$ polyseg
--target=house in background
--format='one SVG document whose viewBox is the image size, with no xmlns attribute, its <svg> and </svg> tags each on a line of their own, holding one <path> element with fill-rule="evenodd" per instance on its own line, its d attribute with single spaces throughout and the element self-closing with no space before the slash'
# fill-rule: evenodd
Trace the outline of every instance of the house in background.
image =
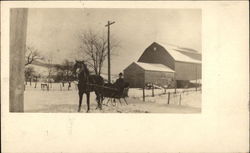
<svg viewBox="0 0 250 153">
<path fill-rule="evenodd" d="M 56 64 L 49 64 L 45 63 L 42 61 L 35 61 L 30 64 L 26 66 L 25 65 L 25 69 L 30 67 L 31 68 L 32 68 L 34 72 L 33 73 L 32 75 L 34 75 L 31 77 L 37 81 L 42 82 L 48 82 L 48 80 L 52 81 L 52 82 L 54 81 L 53 76 L 57 76 L 56 75 L 58 71 L 56 66 L 59 66 Z M 50 75 L 50 79 L 49 77 Z"/>
<path fill-rule="evenodd" d="M 138 58 L 137 65 L 138 63 L 153 64 L 160 64 L 165 66 L 174 73 L 174 80 L 176 80 L 178 86 L 182 86 L 190 81 L 196 80 L 200 80 L 201 78 L 201 53 L 195 50 L 187 48 L 184 48 L 172 45 L 153 42 L 149 47 L 148 46 L 145 50 L 139 59 Z M 124 71 L 124 77 L 130 84 L 136 84 L 132 82 L 131 82 L 133 74 L 130 73 L 135 73 L 136 76 L 137 72 L 135 71 L 126 72 L 128 68 L 127 67 Z M 141 78 L 143 80 L 144 79 L 143 75 L 139 75 L 137 80 L 138 82 Z M 158 78 L 153 76 L 153 74 L 148 74 L 147 73 L 148 77 L 154 78 Z M 152 83 L 156 82 L 156 80 L 155 79 L 151 79 Z M 144 80 L 145 83 L 147 83 L 147 80 Z M 136 87 L 140 87 L 138 86 L 136 85 Z"/>
</svg>

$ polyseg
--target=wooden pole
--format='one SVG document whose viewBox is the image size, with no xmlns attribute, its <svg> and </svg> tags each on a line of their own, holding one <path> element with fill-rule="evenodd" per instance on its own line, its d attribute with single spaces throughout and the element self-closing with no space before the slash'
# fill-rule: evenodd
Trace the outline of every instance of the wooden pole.
<svg viewBox="0 0 250 153">
<path fill-rule="evenodd" d="M 37 83 L 37 76 L 34 78 L 36 78 L 35 87 L 36 89 Z"/>
<path fill-rule="evenodd" d="M 30 85 L 31 87 L 31 82 L 32 78 L 30 78 Z"/>
<path fill-rule="evenodd" d="M 145 103 L 145 87 L 143 87 L 143 100 Z"/>
<path fill-rule="evenodd" d="M 23 101 L 24 97 L 23 93 L 24 91 L 24 77 L 25 53 L 26 43 L 27 23 L 28 9 L 26 8 L 11 8 L 10 11 L 10 85 L 9 97 L 10 101 L 9 110 L 11 112 L 23 112 L 24 110 Z"/>
<path fill-rule="evenodd" d="M 170 102 L 170 92 L 168 92 L 168 105 Z"/>
<path fill-rule="evenodd" d="M 152 82 L 152 97 L 154 97 L 154 84 Z"/>
<path fill-rule="evenodd" d="M 196 88 L 196 92 L 197 90 L 197 63 L 196 66 L 196 86 L 195 84 Z"/>
<path fill-rule="evenodd" d="M 175 82 L 175 92 L 176 94 L 177 83 L 176 79 Z"/>
<path fill-rule="evenodd" d="M 108 27 L 108 37 L 107 35 L 108 43 L 108 81 L 110 84 L 111 80 L 111 76 L 110 78 L 111 73 L 110 60 L 110 25 L 114 24 L 116 22 L 112 22 L 108 21 L 108 24 L 104 26 Z"/>
<path fill-rule="evenodd" d="M 181 105 L 181 92 L 180 94 L 179 105 Z"/>
<path fill-rule="evenodd" d="M 108 39 L 107 37 L 108 41 L 108 81 L 110 84 L 111 81 L 110 72 L 111 74 L 110 69 L 110 23 L 108 20 L 108 37 L 107 35 Z"/>
</svg>

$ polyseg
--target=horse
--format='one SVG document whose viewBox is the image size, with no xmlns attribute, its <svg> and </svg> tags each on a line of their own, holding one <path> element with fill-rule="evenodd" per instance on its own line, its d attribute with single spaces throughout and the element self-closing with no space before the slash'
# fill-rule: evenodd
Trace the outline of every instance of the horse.
<svg viewBox="0 0 250 153">
<path fill-rule="evenodd" d="M 81 110 L 81 107 L 83 94 L 86 94 L 87 110 L 88 113 L 90 109 L 90 94 L 91 92 L 95 92 L 96 96 L 96 100 L 98 104 L 96 108 L 102 110 L 102 99 L 103 101 L 102 92 L 102 88 L 101 88 L 104 84 L 104 79 L 99 75 L 91 75 L 84 61 L 77 61 L 76 59 L 76 62 L 73 68 L 73 72 L 76 74 L 78 74 L 78 85 L 79 103 L 78 112 L 82 111 Z"/>
</svg>

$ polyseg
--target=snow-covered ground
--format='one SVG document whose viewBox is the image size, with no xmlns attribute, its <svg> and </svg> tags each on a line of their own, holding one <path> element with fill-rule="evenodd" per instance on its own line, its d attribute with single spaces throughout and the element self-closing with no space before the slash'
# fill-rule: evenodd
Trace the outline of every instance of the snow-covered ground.
<svg viewBox="0 0 250 153">
<path fill-rule="evenodd" d="M 154 94 L 156 95 L 152 98 L 152 90 L 145 90 L 146 95 L 145 102 L 142 101 L 142 90 L 133 88 L 129 90 L 129 97 L 127 98 L 128 106 L 122 99 L 122 105 L 117 101 L 117 103 L 114 107 L 110 102 L 107 106 L 103 104 L 103 110 L 96 110 L 97 103 L 95 101 L 95 94 L 91 93 L 90 101 L 91 107 L 90 113 L 142 113 L 201 113 L 201 91 L 193 91 L 187 92 L 187 89 L 179 89 L 177 90 L 178 94 L 170 94 L 170 100 L 168 105 L 168 94 L 164 94 L 164 90 L 155 89 Z M 37 85 L 37 88 L 34 88 L 34 82 L 31 86 L 26 84 L 26 89 L 24 93 L 24 108 L 25 112 L 47 112 L 45 113 L 56 112 L 61 113 L 68 112 L 77 113 L 78 105 L 78 92 L 73 82 L 71 90 L 67 90 L 67 84 L 65 84 L 65 87 L 60 86 L 60 84 L 53 83 L 52 87 L 49 91 L 45 90 L 41 90 L 40 84 Z M 86 112 L 86 98 L 84 95 L 82 105 L 82 112 Z M 166 93 L 175 91 L 173 89 L 168 89 Z M 107 104 L 107 99 L 103 101 Z M 189 90 L 195 90 L 193 89 L 188 89 Z"/>
</svg>

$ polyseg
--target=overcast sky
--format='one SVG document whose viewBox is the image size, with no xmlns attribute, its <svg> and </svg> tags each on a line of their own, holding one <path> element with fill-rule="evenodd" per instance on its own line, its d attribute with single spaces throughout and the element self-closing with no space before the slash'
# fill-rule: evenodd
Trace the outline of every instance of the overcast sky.
<svg viewBox="0 0 250 153">
<path fill-rule="evenodd" d="M 173 44 L 184 47 L 192 48 L 201 51 L 201 9 L 29 9 L 28 20 L 27 45 L 30 45 L 38 49 L 41 54 L 53 57 L 53 63 L 59 63 L 66 59 L 73 59 L 77 58 L 77 49 L 79 46 L 79 40 L 77 36 L 81 31 L 91 29 L 101 33 L 107 33 L 107 29 L 105 26 L 108 20 L 117 22 L 111 26 L 111 33 L 120 43 L 120 47 L 115 50 L 118 55 L 112 57 L 111 73 L 116 74 L 120 72 L 130 64 L 138 59 L 145 49 L 153 42 L 161 42 Z M 107 62 L 105 60 L 104 73 L 106 72 Z"/>
</svg>

